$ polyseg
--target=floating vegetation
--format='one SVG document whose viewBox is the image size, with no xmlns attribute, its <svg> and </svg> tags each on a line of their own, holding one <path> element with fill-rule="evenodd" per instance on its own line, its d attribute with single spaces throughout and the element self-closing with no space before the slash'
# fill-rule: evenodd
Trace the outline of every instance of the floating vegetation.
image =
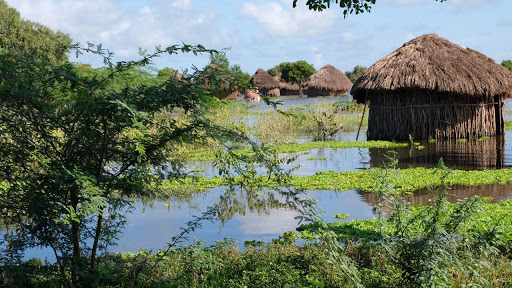
<svg viewBox="0 0 512 288">
<path fill-rule="evenodd" d="M 326 160 L 326 158 L 322 157 L 318 158 L 314 157 L 309 157 L 305 160 Z"/>
<path fill-rule="evenodd" d="M 483 136 L 478 139 L 480 141 L 485 141 L 490 139 L 490 137 L 488 136 Z"/>
<path fill-rule="evenodd" d="M 295 143 L 277 145 L 269 146 L 275 153 L 294 153 L 323 148 L 341 149 L 352 148 L 387 148 L 404 147 L 408 145 L 407 143 L 400 143 L 385 141 L 368 141 L 364 142 L 354 141 L 316 141 L 318 142 Z M 203 149 L 193 149 L 184 152 L 185 157 L 190 160 L 199 160 L 203 161 L 214 160 L 215 156 L 215 150 L 205 148 Z M 238 151 L 242 155 L 252 155 L 252 151 L 249 147 Z"/>
<path fill-rule="evenodd" d="M 298 189 L 311 190 L 325 190 L 344 191 L 358 188 L 366 192 L 375 192 L 382 188 L 382 184 L 379 181 L 379 176 L 385 171 L 380 168 L 373 168 L 365 170 L 336 172 L 328 171 L 319 172 L 311 176 L 293 176 L 290 183 Z M 434 168 L 426 168 L 421 167 L 397 170 L 397 175 L 391 179 L 391 184 L 394 185 L 396 193 L 403 194 L 408 194 L 421 189 L 438 187 L 441 183 L 439 175 Z M 478 171 L 454 170 L 445 180 L 448 185 L 457 185 L 470 186 L 496 184 L 504 184 L 512 182 L 512 169 L 503 169 L 499 170 L 486 170 Z M 173 181 L 164 181 L 162 187 L 168 190 L 171 195 L 179 195 L 200 191 L 204 191 L 211 188 L 229 185 L 226 179 L 217 176 L 212 178 L 195 177 L 191 177 Z M 276 187 L 277 183 L 268 177 L 258 176 L 256 181 L 260 181 L 261 186 L 268 187 Z"/>
<path fill-rule="evenodd" d="M 458 142 L 461 143 L 465 143 L 469 140 L 463 138 L 462 139 L 458 139 Z"/>
<path fill-rule="evenodd" d="M 436 143 L 436 139 L 429 139 L 428 142 L 431 143 Z"/>
</svg>

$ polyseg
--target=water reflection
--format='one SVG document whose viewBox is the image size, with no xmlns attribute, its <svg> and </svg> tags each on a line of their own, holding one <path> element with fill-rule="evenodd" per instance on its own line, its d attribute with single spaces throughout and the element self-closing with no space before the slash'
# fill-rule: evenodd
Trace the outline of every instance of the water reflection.
<svg viewBox="0 0 512 288">
<path fill-rule="evenodd" d="M 426 141 L 417 141 L 418 145 L 389 149 L 397 152 L 396 156 L 399 162 L 399 168 L 420 167 L 425 167 L 430 168 L 435 167 L 442 157 L 447 167 L 454 169 L 470 170 L 499 169 L 512 166 L 512 156 L 510 146 L 505 146 L 506 138 L 510 138 L 511 132 L 504 137 L 500 135 L 484 140 L 474 139 L 470 139 L 465 142 L 454 140 L 438 140 L 433 143 Z M 381 167 L 386 160 L 383 149 L 370 148 L 371 161 L 371 167 Z"/>
</svg>

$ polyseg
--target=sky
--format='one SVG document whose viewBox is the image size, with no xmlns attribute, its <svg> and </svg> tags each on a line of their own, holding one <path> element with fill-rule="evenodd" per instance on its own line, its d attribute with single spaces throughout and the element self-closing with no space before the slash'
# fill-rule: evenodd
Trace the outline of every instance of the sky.
<svg viewBox="0 0 512 288">
<path fill-rule="evenodd" d="M 400 47 L 409 40 L 427 33 L 435 33 L 459 45 L 479 51 L 500 63 L 504 60 L 512 59 L 512 0 L 448 0 L 442 3 L 434 0 L 377 0 L 370 13 L 344 17 L 341 9 L 335 6 L 322 12 L 308 11 L 305 0 L 299 0 L 297 9 L 292 7 L 293 0 L 5 0 L 10 6 L 16 8 L 24 19 L 41 23 L 53 29 L 70 34 L 74 42 L 99 44 L 115 53 L 115 61 L 139 59 L 139 47 L 152 52 L 157 45 L 164 47 L 175 44 L 201 44 L 210 49 L 224 49 L 231 64 L 239 64 L 244 71 L 252 75 L 259 68 L 268 69 L 282 62 L 304 60 L 314 65 L 317 70 L 328 63 L 343 71 L 350 71 L 357 65 L 368 67 Z M 154 64 L 158 69 L 169 67 L 182 71 L 195 66 L 202 69 L 209 61 L 208 55 L 172 55 L 157 59 Z M 69 60 L 99 66 L 102 60 L 90 55 L 76 58 L 73 53 Z"/>
</svg>

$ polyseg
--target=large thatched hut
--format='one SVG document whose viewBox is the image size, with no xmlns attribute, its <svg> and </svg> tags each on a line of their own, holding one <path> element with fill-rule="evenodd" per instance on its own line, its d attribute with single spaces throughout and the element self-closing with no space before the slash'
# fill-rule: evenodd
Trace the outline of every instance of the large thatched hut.
<svg viewBox="0 0 512 288">
<path fill-rule="evenodd" d="M 369 102 L 370 109 L 368 123 L 367 138 L 373 140 L 378 139 L 389 140 L 408 139 L 410 134 L 414 139 L 445 138 L 464 138 L 497 135 L 504 133 L 503 106 L 503 99 L 510 96 L 512 85 L 512 73 L 482 54 L 471 49 L 461 47 L 435 34 L 426 34 L 408 42 L 370 67 L 354 84 L 351 93 L 359 103 Z"/>
<path fill-rule="evenodd" d="M 202 73 L 199 80 L 203 82 L 201 86 L 206 90 L 210 91 L 211 95 L 220 99 L 231 100 L 236 100 L 238 95 L 238 91 L 235 83 L 235 79 L 228 73 L 222 68 L 214 64 L 210 64 Z"/>
<path fill-rule="evenodd" d="M 299 95 L 299 87 L 298 83 L 286 82 L 282 81 L 281 76 L 281 74 L 274 76 L 273 78 L 279 82 L 280 88 L 280 95 L 283 96 L 295 95 Z"/>
<path fill-rule="evenodd" d="M 305 91 L 305 93 L 308 97 L 327 96 L 340 96 L 348 93 L 348 92 L 352 87 L 352 83 L 348 77 L 342 72 L 336 68 L 330 65 L 326 65 L 319 70 L 315 74 L 311 75 L 305 83 L 303 83 L 303 87 Z"/>
<path fill-rule="evenodd" d="M 280 87 L 279 82 L 272 77 L 268 72 L 260 68 L 256 72 L 253 76 L 250 81 L 251 85 L 257 87 L 262 94 L 267 96 L 274 97 L 280 96 Z"/>
</svg>

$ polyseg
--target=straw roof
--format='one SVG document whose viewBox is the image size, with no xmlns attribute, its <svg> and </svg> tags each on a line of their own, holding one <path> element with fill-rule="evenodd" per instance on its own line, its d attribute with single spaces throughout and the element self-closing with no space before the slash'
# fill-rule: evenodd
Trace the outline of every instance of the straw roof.
<svg viewBox="0 0 512 288">
<path fill-rule="evenodd" d="M 281 74 L 277 75 L 272 77 L 279 82 L 279 85 L 281 89 L 284 89 L 292 91 L 297 91 L 299 90 L 299 86 L 298 83 L 287 82 L 283 82 L 281 79 Z"/>
<path fill-rule="evenodd" d="M 348 77 L 342 72 L 336 68 L 331 65 L 326 65 L 309 77 L 307 81 L 303 84 L 306 88 L 322 90 L 335 91 L 347 91 L 351 89 L 352 83 Z"/>
<path fill-rule="evenodd" d="M 401 47 L 372 65 L 355 83 L 351 92 L 356 100 L 363 101 L 366 90 L 377 92 L 390 91 L 400 89 L 425 89 L 430 91 L 464 95 L 470 95 L 482 97 L 491 97 L 495 95 L 501 95 L 510 96 L 512 85 L 512 72 L 497 64 L 491 59 L 477 51 L 459 46 L 435 34 L 425 34 L 406 43 Z"/>
<path fill-rule="evenodd" d="M 257 87 L 260 89 L 272 89 L 279 88 L 280 86 L 278 81 L 273 78 L 270 74 L 263 69 L 259 68 L 253 76 L 250 81 L 252 85 Z"/>
</svg>

